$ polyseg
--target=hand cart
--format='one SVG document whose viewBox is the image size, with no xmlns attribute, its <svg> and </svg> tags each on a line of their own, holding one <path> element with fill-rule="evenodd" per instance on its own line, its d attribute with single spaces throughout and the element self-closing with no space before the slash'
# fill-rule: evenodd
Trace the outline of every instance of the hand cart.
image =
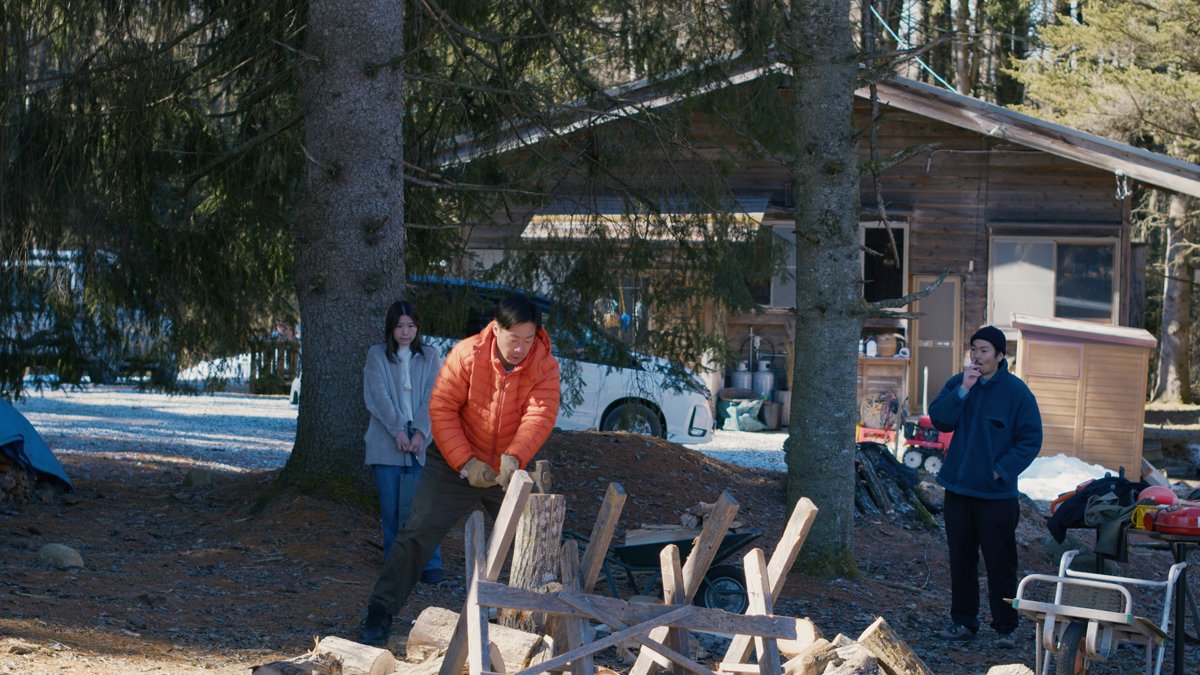
<svg viewBox="0 0 1200 675">
<path fill-rule="evenodd" d="M 1109 659 L 1121 643 L 1143 646 L 1145 652 L 1145 673 L 1161 674 L 1166 639 L 1169 635 L 1175 585 L 1186 563 L 1176 563 L 1169 568 L 1166 580 L 1157 581 L 1071 570 L 1070 564 L 1079 551 L 1068 551 L 1062 557 L 1058 575 L 1032 574 L 1022 579 L 1012 606 L 1035 622 L 1035 673 L 1049 675 L 1052 661 L 1057 675 L 1086 673 L 1089 664 Z M 1161 619 L 1157 624 L 1134 613 L 1133 599 L 1128 586 L 1135 586 L 1163 592 Z M 1053 585 L 1052 600 L 1038 600 L 1049 595 L 1046 585 Z M 1042 595 L 1035 595 L 1031 589 L 1041 584 Z"/>
<path fill-rule="evenodd" d="M 694 604 L 704 607 L 721 609 L 734 613 L 743 613 L 748 605 L 744 571 L 739 563 L 723 562 L 763 534 L 759 528 L 727 532 L 720 543 L 703 582 L 694 599 Z M 612 546 L 606 554 L 602 568 L 609 590 L 614 597 L 620 597 L 614 571 L 620 569 L 634 595 L 641 595 L 653 588 L 661 575 L 660 554 L 667 545 L 674 544 L 679 548 L 680 558 L 685 560 L 694 545 L 695 537 Z M 637 583 L 637 573 L 654 574 L 652 581 L 644 588 Z M 588 539 L 584 534 L 564 529 L 564 536 L 586 543 Z"/>
</svg>

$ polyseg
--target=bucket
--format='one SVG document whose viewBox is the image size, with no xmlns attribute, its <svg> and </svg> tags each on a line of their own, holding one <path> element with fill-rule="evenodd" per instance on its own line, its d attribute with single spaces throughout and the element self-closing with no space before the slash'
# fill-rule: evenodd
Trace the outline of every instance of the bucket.
<svg viewBox="0 0 1200 675">
<path fill-rule="evenodd" d="M 773 394 L 773 401 L 781 405 L 781 424 L 790 424 L 790 415 L 791 395 L 790 390 L 776 390 Z"/>
<path fill-rule="evenodd" d="M 780 426 L 780 421 L 782 406 L 777 403 L 769 401 L 764 401 L 761 410 L 762 418 L 765 425 L 768 430 L 777 430 Z"/>
<path fill-rule="evenodd" d="M 896 354 L 897 346 L 897 340 L 895 334 L 879 334 L 875 336 L 877 347 L 877 356 L 882 357 L 891 357 Z"/>
</svg>

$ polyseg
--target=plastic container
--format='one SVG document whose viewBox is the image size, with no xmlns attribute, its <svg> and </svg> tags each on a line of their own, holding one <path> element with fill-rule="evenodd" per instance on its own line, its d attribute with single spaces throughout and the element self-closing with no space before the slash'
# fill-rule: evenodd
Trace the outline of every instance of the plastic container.
<svg viewBox="0 0 1200 675">
<path fill-rule="evenodd" d="M 746 362 L 739 362 L 730 376 L 731 380 L 731 386 L 735 388 L 746 389 L 752 389 L 753 381 L 753 374 L 747 368 Z"/>
<path fill-rule="evenodd" d="M 865 348 L 865 355 L 869 357 L 875 357 L 878 353 L 878 344 L 874 337 L 866 339 Z"/>
</svg>

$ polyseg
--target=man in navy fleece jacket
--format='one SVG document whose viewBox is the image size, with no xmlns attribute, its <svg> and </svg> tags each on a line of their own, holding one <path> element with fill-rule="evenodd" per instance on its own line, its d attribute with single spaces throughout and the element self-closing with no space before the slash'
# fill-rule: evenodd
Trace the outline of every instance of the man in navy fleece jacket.
<svg viewBox="0 0 1200 675">
<path fill-rule="evenodd" d="M 951 577 L 951 626 L 938 634 L 946 640 L 965 641 L 973 638 L 979 627 L 978 553 L 981 549 L 987 570 L 989 604 L 997 648 L 1015 648 L 1012 634 L 1018 623 L 1018 613 L 1004 598 L 1014 597 L 1017 585 L 1017 550 L 1015 533 L 1019 518 L 1017 477 L 1038 456 L 1042 441 L 1042 422 L 1035 398 L 1024 382 L 1007 370 L 1005 335 L 995 327 L 985 326 L 971 336 L 970 362 L 963 372 L 951 378 L 930 406 L 930 417 L 937 430 L 955 432 L 937 481 L 946 488 L 944 511 Z"/>
</svg>

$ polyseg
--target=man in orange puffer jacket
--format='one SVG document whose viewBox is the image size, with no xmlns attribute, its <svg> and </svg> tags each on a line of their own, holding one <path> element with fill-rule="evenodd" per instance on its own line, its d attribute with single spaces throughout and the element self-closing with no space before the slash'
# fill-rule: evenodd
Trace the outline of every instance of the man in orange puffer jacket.
<svg viewBox="0 0 1200 675">
<path fill-rule="evenodd" d="M 499 302 L 492 322 L 477 335 L 456 344 L 442 366 L 429 403 L 433 439 L 407 521 L 398 534 L 374 588 L 358 641 L 366 645 L 385 646 L 392 617 L 398 612 L 419 579 L 424 566 L 446 534 L 460 518 L 480 503 L 495 519 L 512 475 L 531 461 L 554 428 L 560 401 L 559 365 L 552 353 L 538 307 L 525 296 L 512 296 Z"/>
</svg>

